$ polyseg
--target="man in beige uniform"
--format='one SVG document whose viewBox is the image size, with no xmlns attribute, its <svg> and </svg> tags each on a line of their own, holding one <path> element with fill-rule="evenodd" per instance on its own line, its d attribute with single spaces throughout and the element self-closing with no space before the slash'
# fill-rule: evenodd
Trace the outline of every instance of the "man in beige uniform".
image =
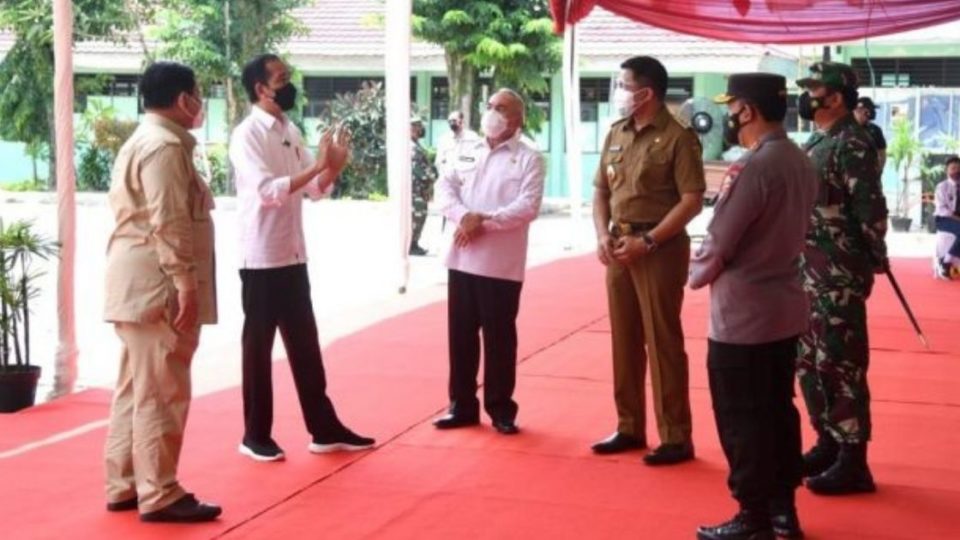
<svg viewBox="0 0 960 540">
<path fill-rule="evenodd" d="M 199 340 L 200 324 L 216 323 L 213 225 L 210 215 L 214 199 L 194 168 L 192 158 L 195 140 L 186 130 L 202 125 L 204 108 L 192 69 L 176 63 L 158 62 L 146 69 L 139 86 L 147 116 L 120 151 L 115 164 L 109 198 L 116 224 L 107 248 L 105 319 L 113 324 L 123 344 L 119 377 L 114 397 L 105 454 L 107 510 L 112 511 L 139 510 L 141 521 L 194 522 L 213 520 L 222 512 L 218 506 L 200 502 L 179 485 L 176 474 L 191 395 L 190 364 Z"/>
<path fill-rule="evenodd" d="M 592 446 L 595 453 L 608 454 L 645 448 L 645 370 L 649 358 L 654 403 L 661 445 L 643 457 L 648 466 L 679 463 L 694 458 L 688 390 L 688 362 L 684 347 L 680 315 L 690 252 L 690 241 L 683 228 L 700 212 L 705 184 L 699 138 L 674 120 L 664 104 L 668 80 L 667 72 L 660 62 L 650 57 L 637 57 L 624 61 L 615 97 L 617 107 L 623 119 L 613 124 L 605 142 L 595 182 L 594 220 L 598 241 L 598 258 L 607 268 L 607 287 L 612 336 L 615 396 L 619 422 L 616 433 Z"/>
</svg>

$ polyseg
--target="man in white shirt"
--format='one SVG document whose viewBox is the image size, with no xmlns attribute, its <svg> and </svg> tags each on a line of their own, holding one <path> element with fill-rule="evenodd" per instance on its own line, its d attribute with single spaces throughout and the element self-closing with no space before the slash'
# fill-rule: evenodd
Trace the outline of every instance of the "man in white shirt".
<svg viewBox="0 0 960 540">
<path fill-rule="evenodd" d="M 271 436 L 273 413 L 272 386 L 272 349 L 278 328 L 287 352 L 306 426 L 313 438 L 307 449 L 314 453 L 371 448 L 375 440 L 354 434 L 341 423 L 326 392 L 325 375 L 310 294 L 301 205 L 305 197 L 316 200 L 330 193 L 337 178 L 349 159 L 349 135 L 342 130 L 329 130 L 322 135 L 316 159 L 310 152 L 299 130 L 284 114 L 296 104 L 296 88 L 291 84 L 289 69 L 279 57 L 270 54 L 257 57 L 243 68 L 242 82 L 252 104 L 251 113 L 237 126 L 231 137 L 229 155 L 235 170 L 240 222 L 242 301 L 245 316 L 242 339 L 243 386 L 245 433 L 239 451 L 257 461 L 276 461 L 284 458 L 283 452 Z"/>
<path fill-rule="evenodd" d="M 950 271 L 952 266 L 960 261 L 960 197 L 958 197 L 958 186 L 960 186 L 960 156 L 951 156 L 946 163 L 946 170 L 947 178 L 939 183 L 935 189 L 935 222 L 937 230 L 946 232 L 954 235 L 954 242 L 947 252 L 939 261 L 938 276 L 943 279 L 950 279 Z"/>
<path fill-rule="evenodd" d="M 446 168 L 451 167 L 456 163 L 459 145 L 463 143 L 471 143 L 481 140 L 480 136 L 468 127 L 464 125 L 464 116 L 462 112 L 458 110 L 450 113 L 448 117 L 448 123 L 450 130 L 441 137 L 437 145 L 437 150 L 435 158 L 435 165 L 441 177 L 446 172 Z"/>
<path fill-rule="evenodd" d="M 437 189 L 443 216 L 458 225 L 446 261 L 449 271 L 448 291 L 449 381 L 450 412 L 433 423 L 440 430 L 479 424 L 479 402 L 476 395 L 480 355 L 480 336 L 482 332 L 484 359 L 484 408 L 493 421 L 493 427 L 502 434 L 518 433 L 515 421 L 518 407 L 512 396 L 515 387 L 517 340 L 516 319 L 526 262 L 529 224 L 538 215 L 543 196 L 545 169 L 542 155 L 535 147 L 521 139 L 525 104 L 516 92 L 503 88 L 490 98 L 482 121 L 485 138 L 461 145 L 455 162 L 445 170 Z"/>
</svg>

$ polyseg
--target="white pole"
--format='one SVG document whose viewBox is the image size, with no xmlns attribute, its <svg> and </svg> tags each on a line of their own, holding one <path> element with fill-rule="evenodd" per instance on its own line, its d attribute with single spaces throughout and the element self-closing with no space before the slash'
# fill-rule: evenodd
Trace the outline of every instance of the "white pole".
<svg viewBox="0 0 960 540">
<path fill-rule="evenodd" d="M 77 350 L 75 330 L 74 295 L 75 219 L 75 195 L 73 112 L 73 77 L 72 60 L 73 26 L 72 4 L 71 0 L 55 0 L 53 5 L 54 57 L 55 68 L 54 81 L 54 124 L 56 144 L 56 164 L 58 211 L 58 239 L 61 245 L 58 267 L 58 343 L 54 383 L 51 398 L 68 394 L 73 390 L 77 375 Z"/>
<path fill-rule="evenodd" d="M 409 252 L 412 225 L 411 220 L 411 172 L 410 99 L 409 91 L 412 0 L 391 0 L 386 3 L 386 29 L 385 48 L 387 167 L 389 197 L 398 225 L 398 232 L 395 245 L 397 257 L 396 278 L 400 294 L 405 293 L 409 279 Z"/>
<path fill-rule="evenodd" d="M 577 39 L 574 25 L 567 22 L 564 33 L 563 72 L 564 111 L 568 193 L 570 210 L 572 233 L 569 237 L 573 244 L 577 244 L 576 239 L 581 237 L 583 222 L 582 201 L 582 161 L 579 129 L 581 116 L 579 73 L 577 58 Z M 566 14 L 569 14 L 570 2 L 567 2 Z"/>
</svg>

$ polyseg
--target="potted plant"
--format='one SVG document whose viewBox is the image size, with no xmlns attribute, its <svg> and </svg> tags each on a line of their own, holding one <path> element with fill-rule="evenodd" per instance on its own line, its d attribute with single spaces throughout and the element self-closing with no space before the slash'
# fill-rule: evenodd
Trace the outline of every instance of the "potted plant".
<svg viewBox="0 0 960 540">
<path fill-rule="evenodd" d="M 29 222 L 17 221 L 7 226 L 0 220 L 0 412 L 13 412 L 33 405 L 40 374 L 40 367 L 31 364 L 30 347 L 30 302 L 39 293 L 34 281 L 42 274 L 31 268 L 35 258 L 46 259 L 57 254 L 59 247 L 57 243 L 36 233 Z"/>
<path fill-rule="evenodd" d="M 909 119 L 901 117 L 895 119 L 892 125 L 893 129 L 893 136 L 887 147 L 887 154 L 900 178 L 895 205 L 894 212 L 890 219 L 894 231 L 909 231 L 912 220 L 908 215 L 909 209 L 909 192 L 910 172 L 914 162 L 923 154 L 923 148 L 921 142 L 914 134 L 913 126 Z"/>
</svg>

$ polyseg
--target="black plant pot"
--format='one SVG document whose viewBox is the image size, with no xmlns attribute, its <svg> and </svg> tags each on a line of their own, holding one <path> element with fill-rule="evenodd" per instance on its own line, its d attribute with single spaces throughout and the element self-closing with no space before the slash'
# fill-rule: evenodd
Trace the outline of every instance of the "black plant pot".
<svg viewBox="0 0 960 540">
<path fill-rule="evenodd" d="M 898 216 L 894 216 L 890 218 L 892 229 L 898 232 L 909 232 L 912 222 L 912 218 Z"/>
<path fill-rule="evenodd" d="M 34 405 L 37 387 L 42 369 L 38 366 L 11 366 L 4 368 L 0 368 L 0 413 L 15 412 Z"/>
</svg>

